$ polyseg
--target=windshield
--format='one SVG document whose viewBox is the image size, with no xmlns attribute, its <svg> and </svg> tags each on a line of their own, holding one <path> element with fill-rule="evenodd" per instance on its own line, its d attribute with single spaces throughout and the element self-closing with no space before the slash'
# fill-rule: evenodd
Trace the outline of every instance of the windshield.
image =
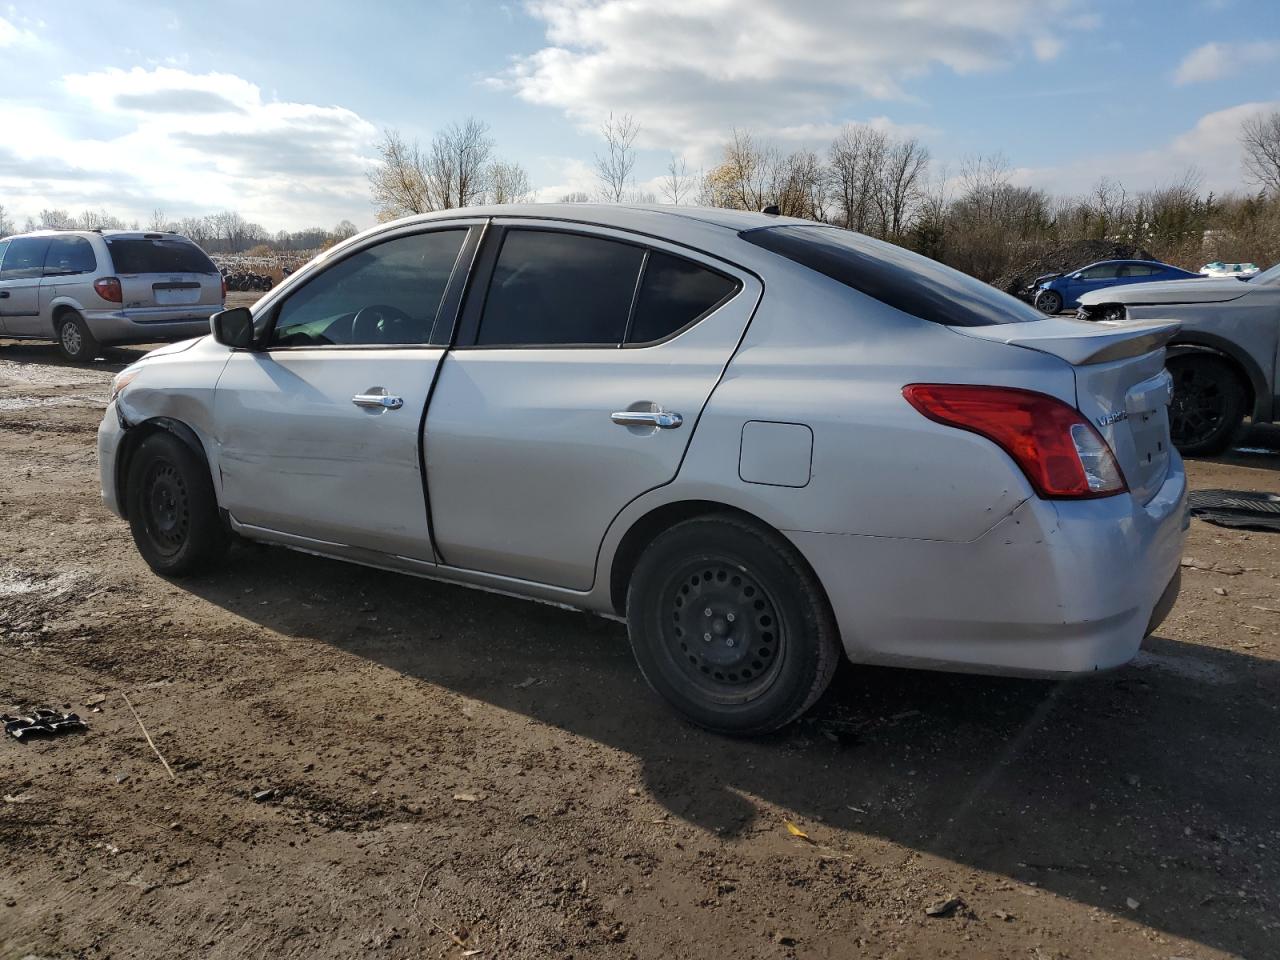
<svg viewBox="0 0 1280 960">
<path fill-rule="evenodd" d="M 1044 320 L 1043 313 L 979 280 L 899 246 L 839 228 L 816 225 L 782 225 L 741 232 L 742 239 L 808 267 L 903 312 L 934 323 L 955 326 L 983 326 Z"/>
</svg>

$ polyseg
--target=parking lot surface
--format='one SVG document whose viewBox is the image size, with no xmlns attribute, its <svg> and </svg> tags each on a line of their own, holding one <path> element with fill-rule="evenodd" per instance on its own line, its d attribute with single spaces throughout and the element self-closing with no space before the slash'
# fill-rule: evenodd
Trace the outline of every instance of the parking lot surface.
<svg viewBox="0 0 1280 960">
<path fill-rule="evenodd" d="M 772 738 L 735 742 L 682 723 L 644 685 L 616 622 L 275 549 L 239 546 L 224 573 L 177 583 L 153 576 L 98 498 L 94 437 L 112 374 L 144 350 L 131 348 L 86 368 L 63 364 L 53 346 L 0 341 L 0 710 L 46 705 L 78 711 L 89 731 L 27 744 L 0 739 L 0 957 L 775 957 L 1260 958 L 1280 956 L 1280 536 L 1192 524 L 1181 599 L 1149 649 L 1119 672 L 1054 683 L 848 667 L 808 718 Z M 1280 429 L 1258 427 L 1226 458 L 1188 464 L 1193 486 L 1280 491 Z"/>
</svg>

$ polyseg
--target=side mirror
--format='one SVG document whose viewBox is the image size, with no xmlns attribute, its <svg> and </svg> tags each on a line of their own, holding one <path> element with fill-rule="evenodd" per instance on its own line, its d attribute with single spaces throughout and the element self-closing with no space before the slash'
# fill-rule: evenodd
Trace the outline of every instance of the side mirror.
<svg viewBox="0 0 1280 960">
<path fill-rule="evenodd" d="M 218 343 L 234 348 L 247 349 L 254 345 L 254 337 L 253 316 L 247 307 L 237 307 L 214 314 L 210 319 L 211 330 L 214 338 Z"/>
</svg>

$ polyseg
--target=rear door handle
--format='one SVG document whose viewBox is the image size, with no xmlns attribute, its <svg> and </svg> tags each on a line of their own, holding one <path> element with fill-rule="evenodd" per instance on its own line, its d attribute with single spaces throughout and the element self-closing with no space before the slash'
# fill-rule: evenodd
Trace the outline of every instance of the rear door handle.
<svg viewBox="0 0 1280 960">
<path fill-rule="evenodd" d="M 649 426 L 664 429 L 674 429 L 680 427 L 683 422 L 682 414 L 671 412 L 622 411 L 612 413 L 611 418 L 613 423 L 626 426 Z"/>
<path fill-rule="evenodd" d="M 352 396 L 352 403 L 362 408 L 375 409 L 397 410 L 403 407 L 404 402 L 401 397 L 389 395 L 385 393 L 365 393 Z"/>
</svg>

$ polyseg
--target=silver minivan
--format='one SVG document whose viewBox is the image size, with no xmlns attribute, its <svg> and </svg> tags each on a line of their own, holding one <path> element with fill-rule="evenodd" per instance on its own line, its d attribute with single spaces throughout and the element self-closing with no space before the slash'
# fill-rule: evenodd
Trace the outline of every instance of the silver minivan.
<svg viewBox="0 0 1280 960">
<path fill-rule="evenodd" d="M 0 239 L 0 336 L 19 339 L 41 339 L 56 341 L 67 358 L 83 362 L 98 356 L 103 346 L 181 340 L 207 332 L 210 316 L 220 310 L 226 296 L 223 277 L 203 250 L 189 239 L 172 233 L 107 230 L 99 231 L 42 231 Z"/>
</svg>

